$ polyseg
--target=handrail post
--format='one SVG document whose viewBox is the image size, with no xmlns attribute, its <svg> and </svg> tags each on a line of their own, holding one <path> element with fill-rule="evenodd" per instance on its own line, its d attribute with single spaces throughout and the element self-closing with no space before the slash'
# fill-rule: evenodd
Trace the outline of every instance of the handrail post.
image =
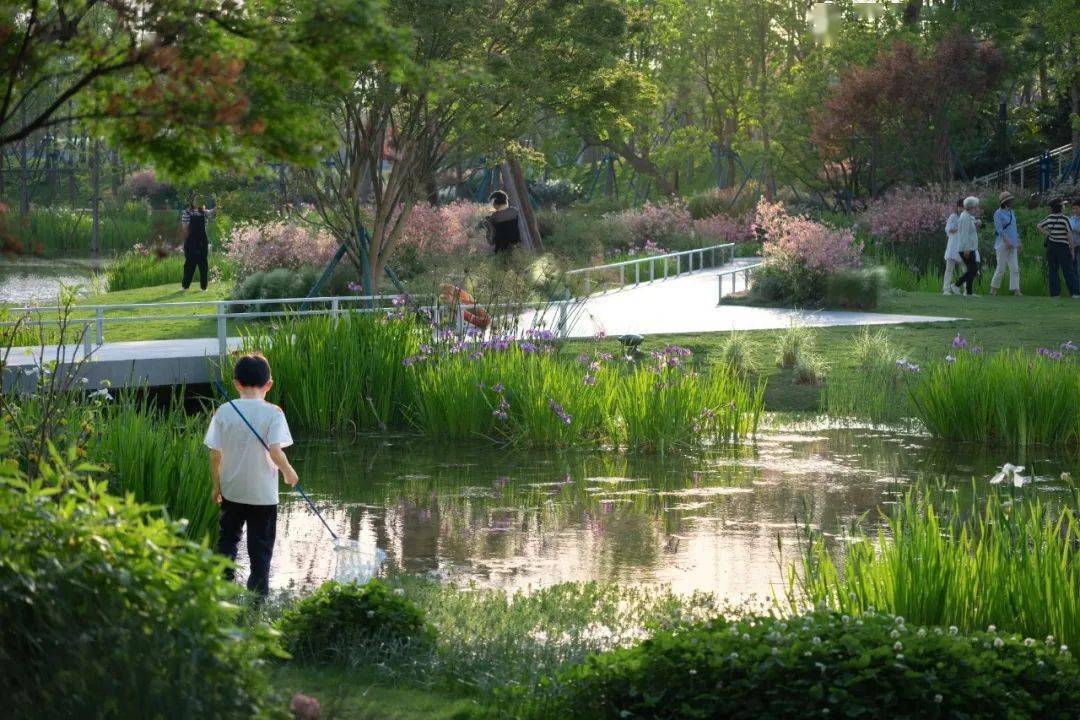
<svg viewBox="0 0 1080 720">
<path fill-rule="evenodd" d="M 99 307 L 95 309 L 96 327 L 96 339 L 98 346 L 103 345 L 104 341 L 103 331 L 104 319 L 104 308 Z"/>
<path fill-rule="evenodd" d="M 620 277 L 620 282 L 619 284 L 621 288 L 625 283 L 625 265 L 619 265 Z"/>
<path fill-rule="evenodd" d="M 464 327 L 465 323 L 464 316 L 464 306 L 460 301 L 456 303 L 456 330 L 459 335 L 463 334 L 465 329 Z"/>
<path fill-rule="evenodd" d="M 559 301 L 559 335 L 564 339 L 568 336 L 567 318 L 566 301 Z"/>
<path fill-rule="evenodd" d="M 651 284 L 655 279 L 655 268 L 654 259 L 650 257 L 649 263 L 650 273 L 649 280 Z"/>
<path fill-rule="evenodd" d="M 333 320 L 333 325 L 336 327 L 338 323 L 340 311 L 340 302 L 339 298 L 335 297 L 331 301 L 331 316 Z"/>
<path fill-rule="evenodd" d="M 227 335 L 227 305 L 223 302 L 217 303 L 217 330 L 219 346 L 219 354 L 222 358 L 228 354 Z"/>
<path fill-rule="evenodd" d="M 634 266 L 635 268 L 635 285 L 640 284 L 640 262 L 635 262 Z"/>
<path fill-rule="evenodd" d="M 584 274 L 585 276 L 585 295 L 589 295 L 591 292 L 591 272 L 587 270 Z"/>
<path fill-rule="evenodd" d="M 434 326 L 437 331 L 440 321 L 439 302 L 437 296 L 432 307 L 432 321 Z"/>
</svg>

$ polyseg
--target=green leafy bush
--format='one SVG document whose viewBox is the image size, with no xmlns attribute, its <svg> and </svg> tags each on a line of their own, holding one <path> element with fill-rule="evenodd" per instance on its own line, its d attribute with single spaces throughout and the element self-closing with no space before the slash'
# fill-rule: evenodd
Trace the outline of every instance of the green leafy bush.
<svg viewBox="0 0 1080 720">
<path fill-rule="evenodd" d="M 529 185 L 529 189 L 533 199 L 542 207 L 557 206 L 567 206 L 581 198 L 583 193 L 581 186 L 569 180 L 563 179 L 550 179 L 548 180 L 540 180 Z"/>
<path fill-rule="evenodd" d="M 990 631 L 961 635 L 953 629 L 910 627 L 903 618 L 871 612 L 855 617 L 820 611 L 793 618 L 750 616 L 731 622 L 721 619 L 682 630 L 661 633 L 635 647 L 592 656 L 585 663 L 570 668 L 540 689 L 549 699 L 537 702 L 533 717 L 586 718 L 661 718 L 679 720 L 834 717 L 855 718 L 1075 718 L 1080 710 L 1080 667 L 1069 653 L 1056 645 Z"/>
<path fill-rule="evenodd" d="M 26 483 L 8 467 L 0 469 L 0 639 L 0 691 L 5 699 L 6 716 L 17 718 L 193 718 L 244 718 L 273 716 L 274 699 L 262 666 L 272 645 L 266 628 L 243 631 L 235 621 L 236 608 L 226 602 L 234 591 L 221 577 L 226 561 L 207 548 L 184 539 L 177 524 L 164 520 L 149 506 L 107 495 L 104 486 L 53 472 L 44 473 L 44 482 Z"/>
<path fill-rule="evenodd" d="M 310 661 L 329 660 L 339 656 L 350 647 L 376 642 L 399 646 L 406 645 L 426 646 L 433 640 L 433 634 L 424 617 L 424 613 L 411 602 L 379 581 L 374 579 L 364 584 L 328 582 L 284 613 L 278 622 L 285 646 L 295 658 Z"/>
<path fill-rule="evenodd" d="M 737 187 L 715 189 L 692 196 L 687 201 L 689 211 L 693 219 L 698 220 L 722 214 L 737 217 L 752 212 L 760 194 L 756 182 L 751 182 L 741 189 Z"/>
<path fill-rule="evenodd" d="M 825 306 L 854 310 L 871 310 L 876 308 L 881 294 L 887 283 L 887 274 L 884 268 L 841 269 L 828 276 L 825 297 Z"/>
<path fill-rule="evenodd" d="M 306 297 L 322 274 L 324 268 L 305 267 L 297 270 L 281 268 L 263 272 L 254 272 L 238 283 L 233 291 L 232 298 L 238 300 L 271 299 L 294 297 Z M 319 291 L 319 296 L 334 296 L 354 294 L 348 284 L 356 279 L 354 270 L 345 263 L 341 263 L 335 270 Z"/>
</svg>

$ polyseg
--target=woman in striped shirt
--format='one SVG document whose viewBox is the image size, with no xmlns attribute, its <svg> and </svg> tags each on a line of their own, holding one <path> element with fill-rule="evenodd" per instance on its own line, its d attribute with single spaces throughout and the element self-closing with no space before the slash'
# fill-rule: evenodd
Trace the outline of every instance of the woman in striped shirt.
<svg viewBox="0 0 1080 720">
<path fill-rule="evenodd" d="M 1076 249 L 1073 243 L 1071 227 L 1068 219 L 1062 212 L 1062 204 L 1060 200 L 1052 200 L 1050 204 L 1051 214 L 1038 224 L 1038 229 L 1046 238 L 1046 248 L 1049 273 L 1049 293 L 1051 297 L 1059 297 L 1061 290 L 1059 272 L 1064 275 L 1069 294 L 1075 299 L 1080 299 L 1080 280 L 1077 276 L 1077 268 L 1075 263 Z"/>
</svg>

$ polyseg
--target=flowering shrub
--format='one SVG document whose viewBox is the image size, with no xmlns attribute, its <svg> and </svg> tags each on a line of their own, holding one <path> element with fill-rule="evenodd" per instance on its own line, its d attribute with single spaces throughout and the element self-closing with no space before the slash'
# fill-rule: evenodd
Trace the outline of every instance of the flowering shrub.
<svg viewBox="0 0 1080 720">
<path fill-rule="evenodd" d="M 633 247 L 642 247 L 649 242 L 659 246 L 670 246 L 687 237 L 693 230 L 693 221 L 685 205 L 679 202 L 663 204 L 646 203 L 642 208 L 633 208 L 605 216 L 606 220 L 615 226 L 625 239 L 626 245 Z"/>
<path fill-rule="evenodd" d="M 912 243 L 924 240 L 931 236 L 936 240 L 944 235 L 944 224 L 950 212 L 949 202 L 940 198 L 934 193 L 924 189 L 907 186 L 896 188 L 869 203 L 862 217 L 862 221 L 871 235 L 891 243 Z"/>
<path fill-rule="evenodd" d="M 693 231 L 703 245 L 711 245 L 729 243 L 740 243 L 752 241 L 755 237 L 752 224 L 748 218 L 736 218 L 720 214 L 693 221 Z"/>
<path fill-rule="evenodd" d="M 224 243 L 225 255 L 228 260 L 243 275 L 280 268 L 297 269 L 307 266 L 322 266 L 327 264 L 340 246 L 326 230 L 315 231 L 291 221 L 276 221 L 267 223 L 242 225 L 234 228 Z"/>
<path fill-rule="evenodd" d="M 587 718 L 718 718 L 794 717 L 895 718 L 956 717 L 1072 717 L 1080 703 L 1080 667 L 1063 647 L 995 632 L 962 633 L 953 628 L 907 626 L 902 618 L 870 611 L 854 617 L 820 610 L 799 617 L 749 616 L 730 622 L 721 618 L 699 625 L 661 632 L 636 646 L 592 656 L 582 664 L 568 668 L 544 687 L 547 702 L 537 702 L 534 717 Z"/>
<path fill-rule="evenodd" d="M 465 201 L 456 201 L 446 205 L 436 206 L 424 203 L 414 206 L 399 239 L 399 247 L 411 247 L 417 254 L 446 253 L 469 248 L 472 241 L 484 237 L 484 232 L 479 226 L 490 210 L 486 205 Z"/>
<path fill-rule="evenodd" d="M 828 277 L 839 272 L 858 268 L 861 260 L 861 247 L 850 230 L 835 229 L 802 216 L 788 214 L 782 205 L 761 199 L 755 212 L 754 230 L 764 238 L 762 252 L 764 266 L 755 280 L 755 293 L 770 301 L 802 303 L 817 302 L 824 299 Z"/>
<path fill-rule="evenodd" d="M 161 207 L 171 199 L 176 198 L 176 190 L 169 184 L 158 180 L 154 169 L 145 169 L 133 173 L 127 180 L 125 187 L 126 192 L 132 199 L 145 200 L 155 207 Z"/>
</svg>

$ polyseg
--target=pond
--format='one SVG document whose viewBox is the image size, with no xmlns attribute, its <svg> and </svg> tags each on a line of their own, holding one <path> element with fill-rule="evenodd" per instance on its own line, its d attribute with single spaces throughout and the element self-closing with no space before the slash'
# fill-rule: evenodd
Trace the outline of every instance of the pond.
<svg viewBox="0 0 1080 720">
<path fill-rule="evenodd" d="M 385 571 L 429 574 L 458 583 L 517 590 L 565 581 L 614 580 L 632 583 L 667 583 L 677 592 L 709 591 L 731 599 L 765 598 L 781 591 L 789 564 L 796 558 L 807 520 L 840 543 L 844 530 L 866 513 L 872 519 L 913 481 L 942 479 L 960 491 L 983 486 L 1002 463 L 1019 461 L 1035 472 L 1036 483 L 1018 492 L 1063 494 L 1062 471 L 1076 473 L 1080 463 L 1049 450 L 1031 450 L 1021 459 L 979 448 L 940 443 L 917 434 L 868 428 L 832 428 L 807 424 L 761 435 L 754 444 L 705 452 L 693 457 L 643 458 L 608 452 L 536 452 L 487 446 L 440 447 L 420 438 L 399 438 L 299 444 L 289 452 L 303 484 L 336 532 L 387 552 Z M 328 533 L 295 492 L 282 496 L 272 580 L 276 588 L 308 589 L 333 575 L 334 554 Z"/>
<path fill-rule="evenodd" d="M 56 304 L 61 285 L 83 286 L 84 294 L 91 284 L 94 267 L 88 263 L 56 261 L 36 259 L 13 259 L 9 257 L 0 256 L 0 304 L 16 305 L 20 306 L 31 303 L 44 304 Z"/>
</svg>

